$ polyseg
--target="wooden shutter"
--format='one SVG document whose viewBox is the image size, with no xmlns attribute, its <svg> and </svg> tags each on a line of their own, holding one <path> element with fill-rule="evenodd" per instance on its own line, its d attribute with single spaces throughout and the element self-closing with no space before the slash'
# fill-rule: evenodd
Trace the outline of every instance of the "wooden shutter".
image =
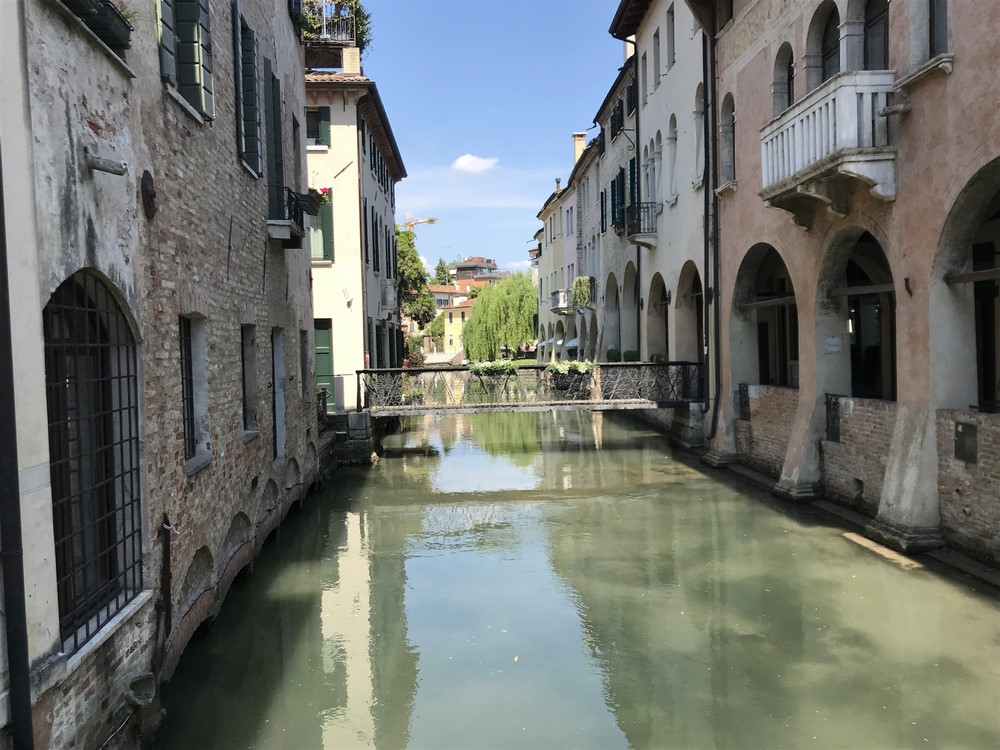
<svg viewBox="0 0 1000 750">
<path fill-rule="evenodd" d="M 607 208 L 606 191 L 602 190 L 600 194 L 600 214 L 601 232 L 604 233 L 607 229 Z"/>
<path fill-rule="evenodd" d="M 235 111 L 237 146 L 238 153 L 241 157 L 245 156 L 245 144 L 243 88 L 242 33 L 242 22 L 240 4 L 239 0 L 234 0 L 231 7 L 233 26 Z"/>
<path fill-rule="evenodd" d="M 187 101 L 207 118 L 214 119 L 214 91 L 210 25 L 209 0 L 172 0 L 175 11 L 176 25 L 174 31 L 177 41 L 177 75 L 178 89 Z"/>
<path fill-rule="evenodd" d="M 208 119 L 214 119 L 215 115 L 214 96 L 214 83 L 212 50 L 210 26 L 210 13 L 209 0 L 199 0 L 199 34 L 200 70 L 201 98 L 201 111 Z"/>
<path fill-rule="evenodd" d="M 333 223 L 333 207 L 330 202 L 320 207 L 320 215 L 322 236 L 323 260 L 334 261 Z M 328 192 L 332 195 L 332 189 Z"/>
<path fill-rule="evenodd" d="M 172 84 L 177 85 L 177 52 L 176 48 L 174 0 L 160 0 L 160 42 L 159 49 L 161 73 L 161 78 Z"/>
<path fill-rule="evenodd" d="M 364 199 L 362 229 L 363 235 L 364 257 L 367 265 L 369 262 L 368 213 L 368 208 L 367 199 Z"/>
<path fill-rule="evenodd" d="M 328 319 L 315 319 L 314 324 L 315 348 L 315 376 L 317 393 L 326 388 L 329 395 L 328 403 L 331 407 L 334 402 L 333 396 L 334 392 L 333 383 L 333 352 L 332 321 Z"/>
<path fill-rule="evenodd" d="M 638 194 L 637 187 L 636 158 L 633 157 L 629 162 L 629 203 L 633 204 L 637 203 Z"/>
<path fill-rule="evenodd" d="M 281 104 L 280 81 L 273 75 L 270 59 L 264 58 L 265 96 L 264 105 L 267 128 L 267 170 L 269 205 L 269 216 L 274 219 L 285 219 L 283 164 L 283 142 L 281 128 Z"/>
<path fill-rule="evenodd" d="M 258 57 L 258 42 L 255 32 L 244 26 L 242 33 L 242 50 L 241 54 L 242 66 L 242 88 L 243 154 L 245 162 L 259 175 L 263 174 L 261 127 L 260 88 L 259 68 L 257 63 Z"/>
<path fill-rule="evenodd" d="M 611 197 L 611 222 L 612 226 L 618 227 L 618 206 L 617 175 L 612 182 L 610 187 Z"/>
<path fill-rule="evenodd" d="M 319 126 L 318 143 L 327 146 L 331 146 L 330 138 L 331 118 L 330 114 L 331 110 L 329 106 L 322 106 L 318 108 L 319 118 Z"/>
</svg>

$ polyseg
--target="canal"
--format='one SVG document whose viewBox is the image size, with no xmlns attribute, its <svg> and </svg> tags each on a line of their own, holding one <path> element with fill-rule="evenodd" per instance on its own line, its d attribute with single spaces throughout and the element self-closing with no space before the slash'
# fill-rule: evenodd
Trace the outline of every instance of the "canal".
<svg viewBox="0 0 1000 750">
<path fill-rule="evenodd" d="M 194 637 L 163 697 L 167 713 L 155 747 L 165 750 L 400 748 L 997 748 L 1000 728 L 1000 596 L 972 581 L 925 567 L 907 569 L 849 540 L 841 529 L 811 509 L 789 509 L 719 471 L 707 477 L 692 460 L 673 454 L 662 436 L 615 415 L 565 412 L 427 417 L 413 420 L 384 442 L 386 453 L 375 467 L 339 471 L 322 492 L 306 499 L 234 584 L 217 619 Z"/>
</svg>

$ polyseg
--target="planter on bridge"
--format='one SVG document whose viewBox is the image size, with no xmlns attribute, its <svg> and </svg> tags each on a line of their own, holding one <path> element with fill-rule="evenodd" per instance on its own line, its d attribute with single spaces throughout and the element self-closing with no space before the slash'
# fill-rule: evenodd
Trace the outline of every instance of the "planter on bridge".
<svg viewBox="0 0 1000 750">
<path fill-rule="evenodd" d="M 558 400 L 588 400 L 590 397 L 592 373 L 595 368 L 595 364 L 585 361 L 557 361 L 546 366 L 545 371 L 549 376 L 554 397 Z"/>
</svg>

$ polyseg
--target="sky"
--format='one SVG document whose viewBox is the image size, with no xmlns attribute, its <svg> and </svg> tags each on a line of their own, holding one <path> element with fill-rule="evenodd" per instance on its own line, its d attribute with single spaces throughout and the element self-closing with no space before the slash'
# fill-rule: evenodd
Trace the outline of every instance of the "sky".
<svg viewBox="0 0 1000 750">
<path fill-rule="evenodd" d="M 416 218 L 438 218 L 438 223 L 415 226 L 418 251 L 432 269 L 438 260 L 474 256 L 493 258 L 503 269 L 528 270 L 528 250 L 541 223 L 535 217 L 560 177 L 564 186 L 573 164 L 572 132 L 587 131 L 588 141 L 597 131 L 587 130 L 623 62 L 623 45 L 607 33 L 618 4 L 612 0 L 508 0 L 504 4 L 471 0 L 365 0 L 372 19 L 372 41 L 362 61 L 364 72 L 378 87 L 408 175 L 396 189 L 396 222 L 404 221 L 408 210 Z"/>
</svg>

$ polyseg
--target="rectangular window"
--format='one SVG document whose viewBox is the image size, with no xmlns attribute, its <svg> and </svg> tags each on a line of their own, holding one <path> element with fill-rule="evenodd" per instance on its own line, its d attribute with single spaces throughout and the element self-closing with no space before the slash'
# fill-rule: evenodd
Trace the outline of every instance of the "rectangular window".
<svg viewBox="0 0 1000 750">
<path fill-rule="evenodd" d="M 614 106 L 611 116 L 610 126 L 612 139 L 624 128 L 624 115 L 623 104 L 620 99 Z M 634 111 L 634 103 L 630 102 L 630 107 L 629 112 Z"/>
<path fill-rule="evenodd" d="M 453 312 L 449 312 L 448 315 L 448 320 L 449 324 L 453 324 Z"/>
<path fill-rule="evenodd" d="M 460 315 L 460 319 L 462 323 L 464 323 L 466 319 L 466 316 L 465 311 L 461 311 Z"/>
<path fill-rule="evenodd" d="M 600 194 L 600 227 L 603 234 L 607 229 L 607 191 L 602 190 Z"/>
<path fill-rule="evenodd" d="M 255 325 L 242 325 L 241 330 L 241 349 L 242 385 L 243 427 L 245 431 L 256 431 L 258 427 L 257 414 L 257 362 L 255 332 Z"/>
<path fill-rule="evenodd" d="M 947 1 L 948 0 L 929 0 L 929 56 L 933 57 L 948 51 Z"/>
<path fill-rule="evenodd" d="M 653 68 L 652 83 L 654 91 L 658 86 L 661 74 L 661 67 L 660 33 L 658 28 L 654 33 L 653 38 Z"/>
<path fill-rule="evenodd" d="M 280 80 L 273 74 L 270 59 L 264 58 L 265 99 L 265 119 L 267 123 L 268 146 L 267 151 L 267 167 L 269 218 L 283 221 L 285 213 L 284 154 L 283 150 L 281 92 Z"/>
<path fill-rule="evenodd" d="M 279 328 L 273 328 L 271 336 L 272 362 L 271 372 L 272 394 L 272 457 L 276 459 L 285 455 L 286 437 L 285 400 L 285 384 L 286 380 L 285 365 L 285 356 L 283 330 Z"/>
<path fill-rule="evenodd" d="M 207 118 L 214 119 L 214 89 L 209 0 L 160 0 L 160 55 L 161 77 L 175 87 L 190 105 Z"/>
<path fill-rule="evenodd" d="M 305 330 L 300 330 L 299 342 L 300 364 L 300 382 L 303 401 L 308 401 L 310 393 L 309 386 L 311 378 L 309 364 L 309 349 L 308 332 Z"/>
<path fill-rule="evenodd" d="M 629 204 L 635 204 L 638 200 L 637 164 L 635 156 L 629 162 L 629 173 L 628 178 L 629 182 L 628 186 L 629 190 Z"/>
<path fill-rule="evenodd" d="M 675 44 L 675 15 L 674 6 L 672 5 L 667 11 L 666 20 L 666 66 L 668 71 L 674 64 L 676 59 Z"/>
<path fill-rule="evenodd" d="M 261 121 L 260 112 L 258 54 L 256 35 L 247 25 L 239 13 L 239 1 L 233 4 L 234 26 L 234 48 L 236 79 L 235 91 L 236 104 L 237 145 L 240 157 L 249 168 L 258 176 L 262 174 Z"/>
<path fill-rule="evenodd" d="M 646 103 L 648 90 L 648 82 L 647 59 L 646 53 L 643 53 L 641 57 L 640 67 L 641 87 L 641 100 L 644 105 Z"/>
<path fill-rule="evenodd" d="M 330 114 L 331 108 L 327 106 L 322 107 L 312 108 L 306 110 L 306 126 L 307 130 L 306 137 L 308 145 L 330 146 Z"/>
<path fill-rule="evenodd" d="M 208 456 L 209 446 L 205 426 L 207 414 L 207 369 L 204 320 L 183 315 L 179 319 L 179 333 L 184 454 L 185 461 L 189 461 L 201 455 Z"/>
<path fill-rule="evenodd" d="M 628 85 L 626 89 L 626 96 L 627 110 L 629 114 L 635 111 L 638 105 L 638 80 L 634 77 Z M 624 125 L 624 116 L 622 116 L 622 122 L 619 131 Z"/>
</svg>

